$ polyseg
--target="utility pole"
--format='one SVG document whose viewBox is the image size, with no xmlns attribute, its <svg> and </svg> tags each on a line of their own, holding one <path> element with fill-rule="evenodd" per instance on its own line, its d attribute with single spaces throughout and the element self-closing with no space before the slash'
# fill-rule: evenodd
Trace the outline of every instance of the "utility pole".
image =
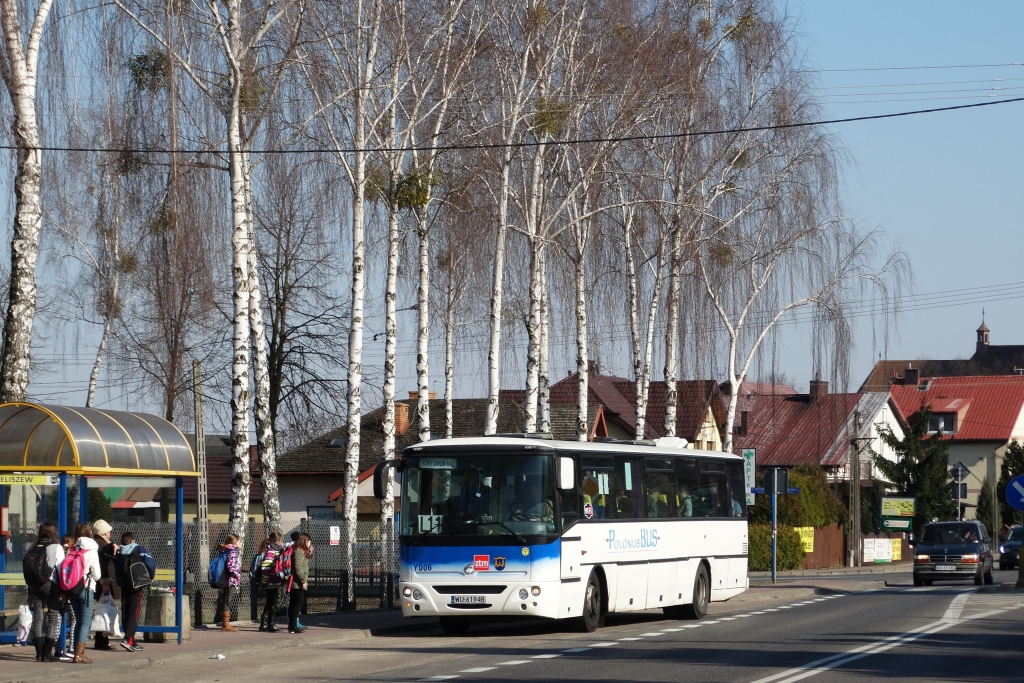
<svg viewBox="0 0 1024 683">
<path fill-rule="evenodd" d="M 861 563 L 861 512 L 860 508 L 861 496 L 860 482 L 861 478 L 860 468 L 861 446 L 861 416 L 858 408 L 854 412 L 854 436 L 852 440 L 852 451 L 849 459 L 850 487 L 851 548 L 850 559 L 852 567 L 858 567 Z"/>
</svg>

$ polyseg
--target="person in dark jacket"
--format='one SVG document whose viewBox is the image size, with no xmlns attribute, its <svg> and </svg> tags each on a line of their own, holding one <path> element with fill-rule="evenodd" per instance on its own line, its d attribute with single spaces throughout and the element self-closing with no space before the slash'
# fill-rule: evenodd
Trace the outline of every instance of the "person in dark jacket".
<svg viewBox="0 0 1024 683">
<path fill-rule="evenodd" d="M 54 656 L 53 649 L 59 636 L 60 626 L 59 591 L 52 579 L 56 569 L 65 556 L 65 552 L 58 539 L 57 527 L 49 521 L 40 526 L 35 544 L 31 548 L 39 548 L 45 559 L 44 569 L 49 577 L 43 582 L 27 586 L 33 616 L 32 635 L 38 662 L 56 662 L 60 660 Z"/>
<path fill-rule="evenodd" d="M 96 587 L 94 600 L 98 601 L 102 595 L 110 594 L 116 602 L 121 598 L 120 590 L 113 578 L 113 565 L 114 545 L 110 539 L 112 528 L 110 524 L 104 520 L 99 519 L 92 525 L 93 539 L 97 543 L 101 578 Z M 112 650 L 108 634 L 97 632 L 94 639 L 94 650 Z"/>
<path fill-rule="evenodd" d="M 136 542 L 132 532 L 126 532 L 121 535 L 120 545 L 113 544 L 115 577 L 121 589 L 121 603 L 123 615 L 124 638 L 120 643 L 121 647 L 130 652 L 142 651 L 142 646 L 136 643 L 136 634 L 142 601 L 149 583 L 137 587 L 138 582 L 130 572 L 131 564 L 144 563 L 150 582 L 154 578 L 156 567 L 155 559 L 144 547 Z"/>
<path fill-rule="evenodd" d="M 288 632 L 295 634 L 305 632 L 305 627 L 301 626 L 298 621 L 308 585 L 309 567 L 309 559 L 312 555 L 312 539 L 308 534 L 302 533 L 293 547 L 291 562 L 291 572 L 289 586 Z"/>
<path fill-rule="evenodd" d="M 278 632 L 274 620 L 278 602 L 280 582 L 267 575 L 261 575 L 260 582 L 266 586 L 266 597 L 259 630 L 270 632 Z M 271 565 L 274 558 L 285 550 L 281 542 L 282 536 L 280 532 L 273 530 L 263 542 L 258 554 L 265 556 L 267 563 Z"/>
</svg>

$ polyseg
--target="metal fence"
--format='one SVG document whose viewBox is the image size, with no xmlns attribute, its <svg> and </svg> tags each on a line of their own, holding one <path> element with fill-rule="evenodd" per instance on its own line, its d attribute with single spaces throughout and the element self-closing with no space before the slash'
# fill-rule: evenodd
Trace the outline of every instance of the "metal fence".
<svg viewBox="0 0 1024 683">
<path fill-rule="evenodd" d="M 347 536 L 345 523 L 339 520 L 305 520 L 297 531 L 308 533 L 314 541 L 314 552 L 311 558 L 306 605 L 303 612 L 312 614 L 346 610 L 391 607 L 397 603 L 397 543 L 382 548 L 379 522 L 358 522 L 354 555 L 355 601 L 349 601 L 347 591 Z M 209 547 L 205 553 L 201 551 L 198 522 L 184 523 L 184 594 L 190 602 L 193 621 L 197 625 L 216 621 L 218 591 L 208 585 L 206 563 L 217 554 L 217 545 L 223 542 L 228 530 L 227 523 L 209 523 Z M 116 542 L 126 530 L 132 532 L 137 542 L 147 548 L 155 559 L 159 573 L 153 586 L 174 589 L 173 572 L 175 565 L 175 525 L 171 523 L 133 523 L 113 522 L 111 538 Z M 266 533 L 265 524 L 250 522 L 247 527 L 241 563 L 243 576 L 232 610 L 232 620 L 245 619 L 258 620 L 266 592 L 249 579 L 247 571 Z M 34 530 L 17 530 L 11 539 L 12 554 L 7 555 L 7 570 L 20 572 L 24 553 L 34 540 Z M 26 601 L 25 586 L 4 586 L 6 606 L 15 608 Z M 284 614 L 287 607 L 287 597 L 279 590 L 278 614 Z M 331 527 L 337 527 L 337 545 L 331 545 Z M 142 605 L 142 614 L 146 614 L 146 604 Z M 291 541 L 286 533 L 284 542 Z"/>
</svg>

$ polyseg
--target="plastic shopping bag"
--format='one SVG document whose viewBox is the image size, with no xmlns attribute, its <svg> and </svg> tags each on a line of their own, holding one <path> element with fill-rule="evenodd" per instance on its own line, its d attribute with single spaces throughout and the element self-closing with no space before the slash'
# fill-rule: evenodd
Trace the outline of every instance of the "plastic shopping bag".
<svg viewBox="0 0 1024 683">
<path fill-rule="evenodd" d="M 95 606 L 90 631 L 107 633 L 114 637 L 123 637 L 117 607 L 114 603 L 112 596 L 107 594 L 102 596 Z"/>
<path fill-rule="evenodd" d="M 19 608 L 19 616 L 16 639 L 18 643 L 24 643 L 28 641 L 31 630 L 33 620 L 32 609 L 27 605 L 21 605 Z"/>
</svg>

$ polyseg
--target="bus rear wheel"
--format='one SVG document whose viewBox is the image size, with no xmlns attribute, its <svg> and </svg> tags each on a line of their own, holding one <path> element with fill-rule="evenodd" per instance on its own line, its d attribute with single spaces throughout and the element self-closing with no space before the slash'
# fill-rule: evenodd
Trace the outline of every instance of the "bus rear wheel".
<svg viewBox="0 0 1024 683">
<path fill-rule="evenodd" d="M 586 633 L 592 633 L 599 628 L 603 619 L 601 580 L 597 572 L 591 572 L 585 590 L 582 613 L 577 622 L 579 630 Z"/>
<path fill-rule="evenodd" d="M 468 632 L 472 624 L 471 619 L 467 617 L 441 616 L 439 619 L 441 627 L 446 634 L 451 635 L 463 635 Z"/>
<path fill-rule="evenodd" d="M 702 619 L 707 613 L 708 606 L 710 601 L 710 581 L 705 565 L 701 564 L 698 568 L 695 578 L 692 601 L 690 604 L 681 606 L 683 616 L 688 619 Z"/>
</svg>

